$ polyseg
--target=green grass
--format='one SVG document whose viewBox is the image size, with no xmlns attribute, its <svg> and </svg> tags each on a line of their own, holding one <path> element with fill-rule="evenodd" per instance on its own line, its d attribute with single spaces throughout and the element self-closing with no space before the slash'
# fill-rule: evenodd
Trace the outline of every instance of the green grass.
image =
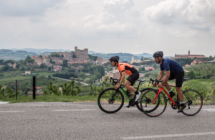
<svg viewBox="0 0 215 140">
<path fill-rule="evenodd" d="M 1 79 L 0 78 L 0 82 L 9 81 L 21 80 L 30 79 L 33 77 L 31 76 L 23 76 L 19 75 L 21 76 L 12 77 Z"/>
<path fill-rule="evenodd" d="M 10 103 L 14 103 L 27 102 L 96 102 L 97 100 L 97 96 L 92 96 L 88 95 L 82 96 L 63 96 L 49 95 L 46 95 L 42 96 L 36 96 L 36 98 L 37 99 L 33 100 L 32 96 L 19 96 L 17 100 L 16 100 L 15 96 L 14 98 L 9 98 L 1 99 L 1 101 L 6 101 Z"/>
<path fill-rule="evenodd" d="M 192 88 L 193 89 L 197 90 L 198 91 L 203 91 L 210 92 L 215 89 L 215 84 L 213 79 L 197 79 L 193 80 L 190 80 L 186 82 L 185 81 L 183 86 L 187 86 Z"/>
</svg>

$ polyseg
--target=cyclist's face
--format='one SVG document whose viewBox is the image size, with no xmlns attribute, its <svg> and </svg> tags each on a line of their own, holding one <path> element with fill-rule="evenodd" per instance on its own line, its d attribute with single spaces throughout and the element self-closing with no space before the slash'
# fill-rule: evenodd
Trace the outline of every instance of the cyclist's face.
<svg viewBox="0 0 215 140">
<path fill-rule="evenodd" d="M 115 66 L 115 62 L 113 61 L 110 62 L 111 66 Z"/>
<path fill-rule="evenodd" d="M 158 64 L 159 64 L 159 60 L 163 59 L 160 57 L 154 57 L 154 61 Z"/>
<path fill-rule="evenodd" d="M 154 60 L 157 64 L 159 62 L 158 57 L 154 57 Z"/>
</svg>

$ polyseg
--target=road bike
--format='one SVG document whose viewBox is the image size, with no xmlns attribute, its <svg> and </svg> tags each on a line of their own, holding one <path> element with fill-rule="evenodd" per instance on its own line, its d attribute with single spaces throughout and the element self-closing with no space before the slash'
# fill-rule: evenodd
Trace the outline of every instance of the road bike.
<svg viewBox="0 0 215 140">
<path fill-rule="evenodd" d="M 108 88 L 104 90 L 99 94 L 98 99 L 98 105 L 101 110 L 106 113 L 115 113 L 121 109 L 124 104 L 124 98 L 123 94 L 127 97 L 129 101 L 129 105 L 132 106 L 136 106 L 142 112 L 141 108 L 140 107 L 140 98 L 136 103 L 135 100 L 135 96 L 134 94 L 132 98 L 128 97 L 130 96 L 128 90 L 124 90 L 124 86 L 122 83 L 121 85 L 117 90 L 114 88 Z M 115 85 L 120 82 L 119 81 L 118 79 L 113 79 L 115 78 L 110 77 L 110 82 L 114 85 Z M 146 80 L 144 79 L 142 80 L 136 80 L 139 81 L 138 87 L 134 87 L 138 90 L 139 90 L 140 84 Z M 146 88 L 139 91 L 142 93 L 152 88 Z M 148 112 L 156 109 L 156 107 L 154 108 L 148 111 Z"/>
<path fill-rule="evenodd" d="M 163 86 L 162 88 L 156 89 L 150 89 L 143 94 L 140 101 L 140 106 L 143 113 L 150 117 L 156 117 L 162 114 L 165 110 L 167 106 L 167 101 L 169 101 L 169 103 L 174 110 L 178 109 L 179 110 L 181 106 L 180 107 L 180 103 L 179 96 L 178 95 L 171 98 L 167 91 L 166 91 Z M 181 91 L 183 92 L 184 100 L 185 105 L 186 103 L 186 107 L 182 112 L 183 114 L 189 116 L 193 116 L 200 112 L 201 109 L 203 104 L 203 99 L 200 93 L 197 91 L 193 89 L 189 89 L 185 91 Z M 150 79 L 151 84 L 156 83 L 158 84 L 163 82 L 160 80 L 154 79 L 156 80 Z M 182 81 L 187 81 L 190 79 L 186 78 Z M 167 86 L 174 87 L 176 86 L 168 85 L 167 83 Z M 156 110 L 150 111 L 155 108 L 156 106 Z M 166 97 L 165 95 L 166 93 Z"/>
</svg>

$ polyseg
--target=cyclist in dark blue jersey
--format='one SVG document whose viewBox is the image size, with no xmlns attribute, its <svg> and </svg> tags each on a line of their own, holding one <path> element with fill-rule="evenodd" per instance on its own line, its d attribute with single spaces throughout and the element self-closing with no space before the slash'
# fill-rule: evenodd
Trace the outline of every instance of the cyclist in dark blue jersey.
<svg viewBox="0 0 215 140">
<path fill-rule="evenodd" d="M 162 83 L 158 85 L 159 88 L 163 87 L 164 84 L 167 90 L 168 88 L 171 97 L 173 97 L 175 94 L 167 84 L 168 81 L 174 79 L 176 79 L 176 90 L 179 96 L 180 100 L 181 107 L 178 112 L 178 113 L 183 111 L 184 108 L 186 108 L 186 104 L 183 102 L 183 98 L 182 87 L 184 76 L 184 71 L 182 67 L 176 62 L 174 60 L 166 59 L 163 58 L 163 53 L 162 51 L 158 51 L 153 54 L 154 60 L 157 64 L 160 64 L 160 73 L 158 79 L 163 81 Z M 166 74 L 163 78 L 164 73 L 164 69 Z M 156 86 L 156 84 L 153 85 Z"/>
</svg>

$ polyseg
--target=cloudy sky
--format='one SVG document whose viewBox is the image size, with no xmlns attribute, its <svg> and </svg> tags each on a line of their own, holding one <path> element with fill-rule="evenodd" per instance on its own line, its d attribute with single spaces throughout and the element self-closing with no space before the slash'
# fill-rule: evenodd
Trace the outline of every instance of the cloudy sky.
<svg viewBox="0 0 215 140">
<path fill-rule="evenodd" d="M 41 48 L 64 49 L 69 49 L 74 50 L 74 46 L 78 46 L 80 49 L 87 48 L 92 51 L 109 53 L 124 52 L 138 54 L 146 52 L 151 53 L 158 50 L 164 51 L 165 55 L 184 54 L 191 50 L 191 53 L 196 54 L 215 55 L 215 0 L 0 0 L 0 49 L 19 48 Z"/>
</svg>

